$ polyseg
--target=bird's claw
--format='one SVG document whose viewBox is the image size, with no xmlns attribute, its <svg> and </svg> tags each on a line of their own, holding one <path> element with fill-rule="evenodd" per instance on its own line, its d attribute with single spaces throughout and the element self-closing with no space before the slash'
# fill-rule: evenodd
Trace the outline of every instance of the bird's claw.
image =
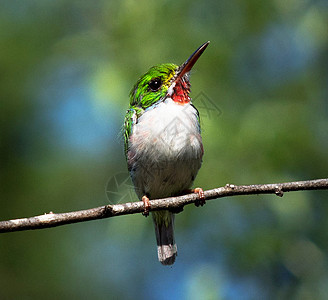
<svg viewBox="0 0 328 300">
<path fill-rule="evenodd" d="M 147 196 L 143 196 L 142 199 L 142 200 L 144 204 L 144 212 L 141 214 L 146 217 L 149 216 L 149 212 L 150 208 L 151 207 L 149 198 Z"/>
<path fill-rule="evenodd" d="M 195 201 L 195 205 L 198 207 L 199 206 L 203 206 L 206 202 L 204 193 L 203 189 L 198 187 L 198 188 L 193 189 L 192 191 L 193 193 L 197 193 L 199 198 Z"/>
</svg>

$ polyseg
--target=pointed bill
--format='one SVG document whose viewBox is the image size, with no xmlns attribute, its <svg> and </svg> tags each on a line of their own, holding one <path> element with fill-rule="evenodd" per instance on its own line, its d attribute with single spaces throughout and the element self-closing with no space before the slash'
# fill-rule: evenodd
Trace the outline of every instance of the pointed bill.
<svg viewBox="0 0 328 300">
<path fill-rule="evenodd" d="M 190 71 L 196 62 L 205 50 L 209 44 L 210 42 L 208 41 L 203 44 L 188 58 L 186 62 L 181 65 L 176 78 L 175 77 L 175 82 L 177 81 Z"/>
</svg>

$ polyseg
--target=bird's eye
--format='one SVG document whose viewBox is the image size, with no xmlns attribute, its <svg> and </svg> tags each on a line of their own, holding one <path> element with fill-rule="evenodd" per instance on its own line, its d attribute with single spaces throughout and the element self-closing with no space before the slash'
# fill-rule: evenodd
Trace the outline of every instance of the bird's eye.
<svg viewBox="0 0 328 300">
<path fill-rule="evenodd" d="M 154 78 L 156 79 L 152 79 L 149 83 L 149 88 L 153 91 L 155 92 L 156 91 L 161 87 L 162 83 L 161 79 L 159 78 Z"/>
</svg>

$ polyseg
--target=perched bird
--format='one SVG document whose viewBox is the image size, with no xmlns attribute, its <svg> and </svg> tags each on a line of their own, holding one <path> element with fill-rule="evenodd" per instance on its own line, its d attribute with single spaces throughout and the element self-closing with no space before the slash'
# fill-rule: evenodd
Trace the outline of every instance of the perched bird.
<svg viewBox="0 0 328 300">
<path fill-rule="evenodd" d="M 189 72 L 209 44 L 207 41 L 202 45 L 180 66 L 170 63 L 153 66 L 136 83 L 130 93 L 130 106 L 126 113 L 124 125 L 124 135 L 125 151 L 128 168 L 137 196 L 144 202 L 145 208 L 144 215 L 148 215 L 150 206 L 149 199 L 154 199 L 180 195 L 192 191 L 199 194 L 199 204 L 203 205 L 205 201 L 203 189 L 199 188 L 189 190 L 202 164 L 203 150 L 198 111 L 193 105 L 189 96 L 190 90 Z M 173 264 L 177 255 L 177 249 L 174 238 L 174 213 L 167 210 L 152 212 L 157 242 L 158 258 L 163 265 L 169 265 Z"/>
</svg>

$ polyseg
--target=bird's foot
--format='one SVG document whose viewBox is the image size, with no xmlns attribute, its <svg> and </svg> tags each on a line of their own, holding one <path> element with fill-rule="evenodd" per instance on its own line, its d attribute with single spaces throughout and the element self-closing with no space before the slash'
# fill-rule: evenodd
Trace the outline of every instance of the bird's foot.
<svg viewBox="0 0 328 300">
<path fill-rule="evenodd" d="M 198 207 L 199 206 L 203 206 L 206 202 L 204 193 L 203 189 L 198 187 L 198 188 L 193 189 L 192 191 L 193 193 L 197 193 L 199 198 L 195 201 L 195 205 Z"/>
<path fill-rule="evenodd" d="M 147 196 L 143 196 L 142 199 L 142 200 L 144 204 L 144 212 L 141 214 L 146 217 L 149 216 L 149 212 L 150 208 L 151 207 L 149 198 Z"/>
</svg>

